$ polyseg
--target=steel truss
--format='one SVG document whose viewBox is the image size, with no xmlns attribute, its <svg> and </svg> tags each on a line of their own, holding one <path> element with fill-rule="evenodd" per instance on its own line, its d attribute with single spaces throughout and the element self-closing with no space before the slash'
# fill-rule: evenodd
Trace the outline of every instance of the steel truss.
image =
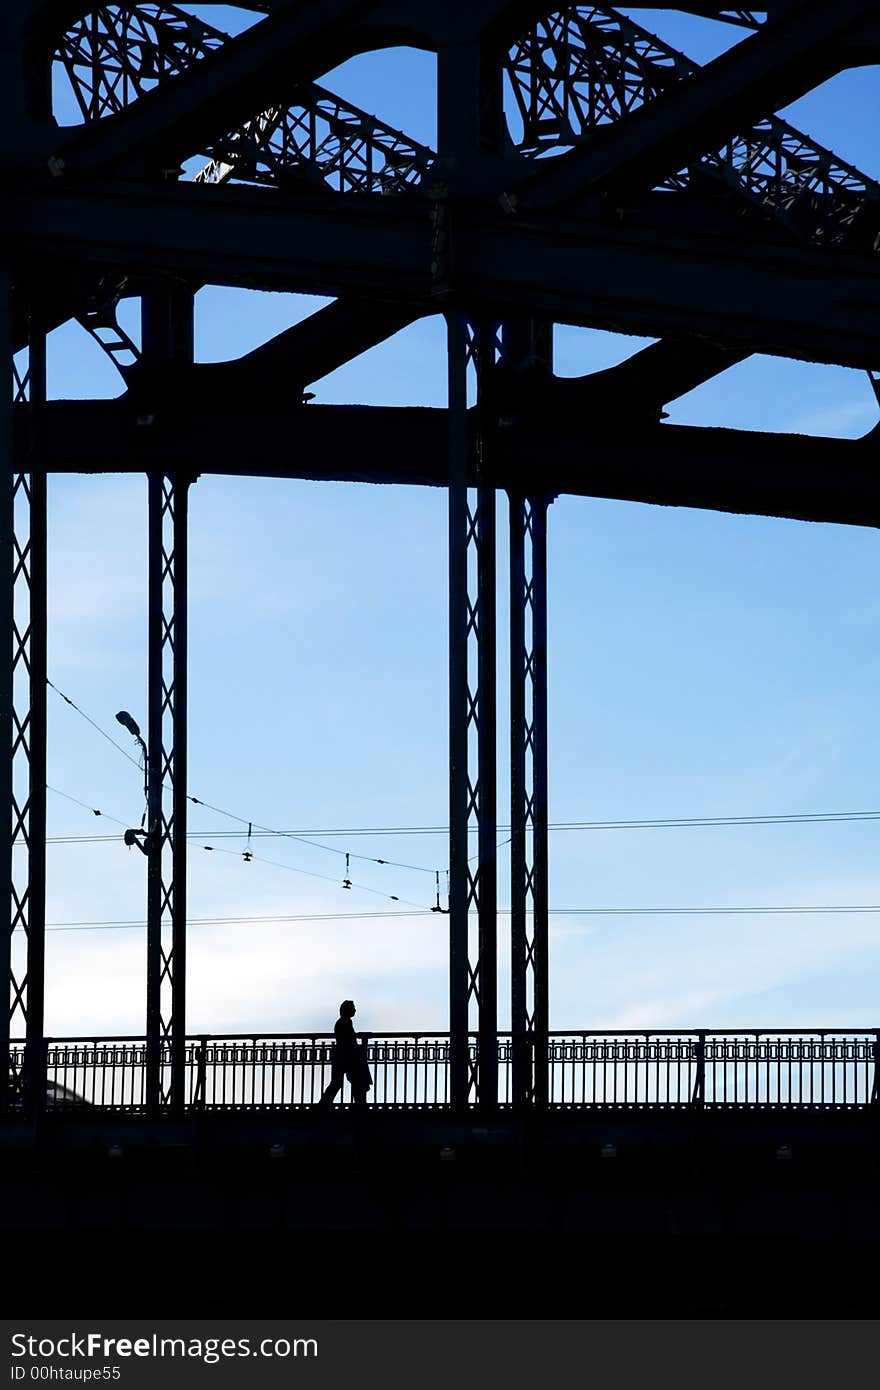
<svg viewBox="0 0 880 1390">
<path fill-rule="evenodd" d="M 510 50 L 505 68 L 523 130 L 516 144 L 523 155 L 557 154 L 581 145 L 601 130 L 653 102 L 673 86 L 693 79 L 701 67 L 630 19 L 607 7 L 581 6 L 565 9 L 535 24 Z M 880 226 L 880 185 L 789 124 L 772 115 L 741 129 L 723 144 L 667 176 L 658 186 L 681 195 L 712 182 L 758 213 L 772 219 L 798 238 L 824 245 L 855 245 L 876 251 Z"/>
<path fill-rule="evenodd" d="M 298 88 L 295 103 L 271 107 L 208 144 L 202 152 L 210 158 L 193 176 L 194 182 L 218 184 L 233 180 L 273 187 L 304 181 L 340 192 L 400 192 L 422 181 L 435 156 L 431 150 L 322 87 L 307 82 Z M 85 123 L 119 113 L 168 78 L 183 72 L 229 43 L 229 36 L 174 5 L 139 4 L 98 6 L 65 33 L 55 55 L 67 76 Z"/>
<path fill-rule="evenodd" d="M 697 65 L 610 7 L 575 6 L 547 16 L 515 40 L 497 65 L 508 84 L 523 128 L 508 144 L 525 156 L 555 154 L 587 142 L 597 130 L 619 121 L 700 72 Z M 306 83 L 299 86 L 296 104 L 271 107 L 204 149 L 212 159 L 194 175 L 196 182 L 223 183 L 229 180 L 284 188 L 310 182 L 341 191 L 403 193 L 424 183 L 436 160 L 435 153 L 322 88 Z M 817 244 L 876 250 L 880 228 L 880 186 L 791 126 L 772 116 L 753 124 L 660 182 L 663 188 L 682 195 L 714 186 L 718 196 L 780 225 L 788 235 Z M 172 5 L 139 4 L 97 7 L 66 31 L 55 54 L 68 76 L 85 122 L 120 113 L 166 78 L 180 74 L 230 43 L 229 36 Z M 117 319 L 119 296 L 130 292 L 124 276 L 96 288 L 77 317 L 119 367 L 125 369 L 138 361 L 139 350 Z M 729 10 L 719 16 L 750 28 L 758 25 L 752 12 Z M 501 111 L 492 114 L 496 146 L 503 147 Z"/>
<path fill-rule="evenodd" d="M 432 150 L 317 84 L 301 84 L 294 104 L 273 106 L 204 147 L 207 161 L 190 176 L 196 184 L 221 185 L 231 181 L 274 188 L 323 187 L 339 192 L 400 193 L 418 185 L 427 176 L 436 156 Z M 67 76 L 84 122 L 89 123 L 120 113 L 168 78 L 182 73 L 229 42 L 229 36 L 172 5 L 103 6 L 93 10 L 65 33 L 54 56 Z M 140 349 L 118 320 L 119 299 L 135 291 L 119 276 L 99 281 L 78 314 L 78 320 L 122 371 L 140 361 Z"/>
</svg>

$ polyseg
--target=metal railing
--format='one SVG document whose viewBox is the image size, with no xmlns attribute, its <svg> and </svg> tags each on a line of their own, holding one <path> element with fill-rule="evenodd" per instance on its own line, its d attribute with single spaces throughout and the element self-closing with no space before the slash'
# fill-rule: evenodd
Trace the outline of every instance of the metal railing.
<svg viewBox="0 0 880 1390">
<path fill-rule="evenodd" d="M 877 1101 L 880 1064 L 880 1034 L 852 1030 L 760 1031 L 662 1032 L 551 1035 L 548 1051 L 550 1105 L 597 1107 L 681 1107 L 748 1108 L 770 1106 L 809 1108 L 864 1106 Z"/>
<path fill-rule="evenodd" d="M 548 1101 L 554 1108 L 849 1108 L 880 1104 L 880 1030 L 807 1030 L 631 1031 L 589 1030 L 551 1033 L 548 1043 Z M 314 1106 L 332 1080 L 333 1042 L 332 1034 L 287 1034 L 283 1035 L 203 1035 L 186 1040 L 184 1102 L 189 1111 L 284 1109 Z M 141 1037 L 49 1039 L 46 1044 L 45 1103 L 48 1110 L 103 1109 L 136 1113 L 146 1111 L 146 1044 Z M 447 1033 L 391 1033 L 369 1037 L 365 1044 L 372 1081 L 366 1104 L 382 1108 L 440 1108 L 449 1104 L 450 1040 Z M 498 1038 L 498 1104 L 510 1105 L 513 1041 L 509 1033 Z M 11 1090 L 14 1103 L 23 1061 L 23 1044 L 13 1043 Z M 351 1088 L 347 1079 L 335 1103 L 352 1104 Z M 479 1063 L 476 1034 L 468 1041 L 472 1063 Z M 165 1051 L 165 1066 L 170 1069 L 170 1048 Z"/>
</svg>

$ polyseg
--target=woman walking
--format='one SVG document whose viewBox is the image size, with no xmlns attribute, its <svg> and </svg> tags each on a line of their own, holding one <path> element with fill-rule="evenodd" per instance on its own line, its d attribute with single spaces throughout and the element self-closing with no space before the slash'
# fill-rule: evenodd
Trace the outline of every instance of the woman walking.
<svg viewBox="0 0 880 1390">
<path fill-rule="evenodd" d="M 331 1105 L 343 1086 L 344 1081 L 347 1077 L 351 1086 L 353 1103 L 357 1106 L 365 1106 L 367 1090 L 373 1085 L 367 1063 L 366 1048 L 364 1044 L 359 1045 L 352 1021 L 357 1009 L 352 1000 L 344 1000 L 339 1009 L 339 1017 L 334 1026 L 335 1041 L 331 1066 L 331 1080 L 320 1098 L 319 1105 Z"/>
</svg>

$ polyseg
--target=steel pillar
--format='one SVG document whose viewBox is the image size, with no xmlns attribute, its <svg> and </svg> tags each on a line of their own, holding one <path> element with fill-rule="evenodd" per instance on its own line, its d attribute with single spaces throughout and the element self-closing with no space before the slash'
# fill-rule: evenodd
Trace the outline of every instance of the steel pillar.
<svg viewBox="0 0 880 1390">
<path fill-rule="evenodd" d="M 550 497 L 509 491 L 511 859 L 511 966 L 512 1098 L 516 1106 L 541 1105 L 547 1101 L 549 1011 L 547 685 L 547 514 Z M 506 323 L 502 335 L 502 361 L 514 379 L 521 378 L 525 390 L 529 379 L 552 371 L 552 322 L 530 319 Z"/>
<path fill-rule="evenodd" d="M 497 903 L 496 706 L 495 493 L 484 476 L 483 440 L 478 441 L 476 487 L 469 486 L 469 435 L 467 409 L 467 369 L 472 354 L 480 381 L 490 347 L 484 339 L 470 355 L 468 329 L 460 315 L 448 316 L 450 488 L 449 493 L 450 662 L 450 994 L 451 1099 L 454 1105 L 497 1103 Z M 475 853 L 471 854 L 470 831 L 476 831 Z M 469 1036 L 478 1034 L 475 1048 Z"/>
<path fill-rule="evenodd" d="M 18 996 L 16 976 L 13 971 L 12 943 L 15 919 L 14 903 L 13 850 L 15 815 L 11 808 L 13 796 L 14 688 L 13 674 L 14 666 L 13 625 L 15 582 L 15 547 L 14 502 L 16 482 L 13 425 L 14 378 L 12 350 L 12 291 L 9 267 L 3 266 L 0 275 L 0 360 L 3 370 L 0 386 L 0 449 L 4 458 L 0 499 L 0 561 L 2 568 L 0 587 L 0 633 L 4 634 L 0 678 L 0 804 L 4 809 L 2 852 L 4 891 L 12 908 L 7 921 L 4 914 L 0 968 L 8 985 L 7 1002 L 0 1013 L 0 1113 L 12 1104 L 15 1082 L 11 1069 L 10 1030 Z"/>
<path fill-rule="evenodd" d="M 36 311 L 31 309 L 27 369 L 17 373 L 11 357 L 11 284 L 7 274 L 2 284 L 2 354 L 7 365 L 3 396 L 2 436 L 7 448 L 11 444 L 12 404 L 27 406 L 29 427 L 26 471 L 16 471 L 8 460 L 0 538 L 4 572 L 0 629 L 7 634 L 5 655 L 0 673 L 2 732 L 0 799 L 10 808 L 4 848 L 4 872 L 8 872 L 10 914 L 4 934 L 3 964 L 9 983 L 9 999 L 0 1034 L 0 1107 L 23 1107 L 33 1115 L 41 1109 L 44 1089 L 45 843 L 46 829 L 46 475 L 41 453 L 42 408 L 46 399 L 46 336 Z M 15 1075 L 12 1070 L 9 1040 L 17 1034 L 25 1035 L 24 1067 Z"/>
<path fill-rule="evenodd" d="M 513 1101 L 519 1104 L 543 1104 L 547 1098 L 548 986 L 548 848 L 546 558 L 547 499 L 510 493 L 511 822 L 511 1025 L 513 1036 Z"/>
<path fill-rule="evenodd" d="M 186 899 L 187 616 L 187 518 L 190 477 L 173 471 L 149 473 L 148 600 L 148 677 L 147 848 L 148 856 L 147 923 L 146 1099 L 149 1110 L 183 1109 L 185 1095 Z M 143 356 L 145 363 L 192 362 L 193 298 L 188 288 L 174 288 L 145 295 L 143 309 Z"/>
<path fill-rule="evenodd" d="M 186 940 L 186 652 L 187 519 L 188 481 L 170 473 L 149 474 L 148 767 L 147 1013 L 146 1026 L 147 1070 L 147 1106 L 152 1110 L 168 1107 L 182 1108 L 184 1095 Z"/>
<path fill-rule="evenodd" d="M 487 404 L 486 382 L 495 360 L 495 336 L 492 326 L 481 323 L 471 339 L 477 387 L 476 489 L 471 492 L 468 515 L 476 524 L 469 527 L 469 678 L 469 715 L 471 730 L 476 736 L 476 748 L 469 748 L 469 810 L 476 827 L 476 861 L 469 855 L 469 895 L 477 914 L 476 946 L 470 983 L 471 995 L 477 1011 L 478 1051 L 477 1101 L 486 1106 L 498 1102 L 497 943 L 497 716 L 496 489 L 490 475 L 493 423 Z"/>
<path fill-rule="evenodd" d="M 450 663 L 450 966 L 451 1098 L 453 1105 L 495 1106 L 498 1100 L 497 980 L 496 551 L 496 496 L 488 471 L 489 417 L 486 408 L 486 387 L 495 353 L 495 340 L 487 325 L 470 327 L 460 310 L 447 314 L 448 348 Z M 457 194 L 475 193 L 484 178 L 478 152 L 500 149 L 504 130 L 502 73 L 499 59 L 474 40 L 442 46 L 438 53 L 438 158 L 434 170 L 439 196 L 434 210 L 433 273 L 436 293 L 447 293 L 456 281 L 454 214 L 445 204 L 445 189 Z M 468 363 L 475 367 L 477 384 L 476 441 L 470 440 L 467 407 Z M 470 458 L 476 458 L 475 476 L 470 476 Z"/>
</svg>

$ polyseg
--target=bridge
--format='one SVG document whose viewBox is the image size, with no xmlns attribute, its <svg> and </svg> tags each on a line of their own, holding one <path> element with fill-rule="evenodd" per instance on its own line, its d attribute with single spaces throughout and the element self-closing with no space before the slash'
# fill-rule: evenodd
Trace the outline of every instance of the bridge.
<svg viewBox="0 0 880 1390">
<path fill-rule="evenodd" d="M 0 1221 L 25 1292 L 43 1287 L 34 1233 L 50 1233 L 59 1289 L 79 1297 L 84 1276 L 127 1311 L 146 1288 L 179 1309 L 190 1295 L 176 1255 L 194 1231 L 222 1279 L 249 1258 L 302 1301 L 311 1283 L 291 1276 L 276 1237 L 293 1233 L 321 1283 L 335 1268 L 324 1252 L 334 1232 L 383 1233 L 387 1251 L 365 1307 L 380 1309 L 416 1234 L 433 1249 L 404 1298 L 430 1287 L 435 1307 L 463 1311 L 462 1272 L 475 1269 L 483 1308 L 577 1310 L 579 1293 L 542 1283 L 537 1264 L 590 1239 L 589 1307 L 712 1308 L 695 1268 L 719 1288 L 722 1308 L 822 1308 L 800 1284 L 781 1301 L 770 1272 L 784 1259 L 877 1256 L 880 1034 L 874 1029 L 553 1032 L 548 1005 L 547 523 L 556 497 L 582 495 L 876 527 L 880 522 L 877 432 L 852 441 L 668 425 L 663 407 L 753 353 L 861 368 L 877 390 L 880 361 L 880 185 L 774 113 L 838 73 L 880 60 L 877 7 L 862 0 L 767 0 L 759 13 L 706 0 L 680 7 L 730 24 L 737 42 L 702 70 L 630 17 L 607 7 L 487 0 L 374 0 L 321 7 L 290 0 L 240 0 L 255 22 L 230 36 L 183 3 L 20 0 L 0 15 L 0 151 L 5 181 L 0 275 L 2 628 L 9 636 L 0 663 L 0 794 L 7 921 L 0 948 L 10 1003 L 0 1014 Z M 441 487 L 449 497 L 449 1031 L 371 1036 L 372 1089 L 366 1106 L 315 1107 L 332 1065 L 327 1035 L 191 1036 L 187 1030 L 187 505 L 191 489 L 208 473 Z M 145 825 L 132 835 L 147 859 L 144 1035 L 132 1038 L 46 1036 L 46 477 L 121 471 L 146 474 L 149 607 Z M 309 404 L 314 381 L 432 313 L 447 325 L 448 406 L 443 410 Z M 374 47 L 414 43 L 437 56 L 438 148 L 412 139 L 318 83 L 336 64 Z M 238 360 L 208 365 L 193 360 L 194 296 L 206 283 L 331 295 L 334 302 Z M 48 400 L 46 335 L 75 319 L 118 369 L 120 396 L 110 401 Z M 554 322 L 650 335 L 658 341 L 612 369 L 569 380 L 553 372 Z M 509 501 L 509 780 L 498 780 L 497 498 Z M 502 804 L 511 825 L 509 1031 L 500 1030 L 497 829 Z M 618 1287 L 635 1261 L 653 1270 L 654 1302 L 611 1298 L 596 1271 L 603 1264 Z M 844 1312 L 866 1306 L 860 1275 L 831 1302 Z M 77 106 L 74 123 L 59 124 L 52 70 Z M 139 341 L 124 330 L 120 305 L 140 302 Z M 478 1231 L 494 1252 L 485 1263 L 458 1238 Z M 190 1306 L 232 1307 L 202 1288 Z M 129 1304 L 111 1273 L 124 1258 Z"/>
<path fill-rule="evenodd" d="M 332 1038 L 326 1035 L 187 1037 L 183 1109 L 148 1106 L 148 1052 L 144 1038 L 48 1039 L 44 1104 L 37 1117 L 13 1106 L 1 1123 L 0 1225 L 16 1260 L 15 1298 L 21 1306 L 86 1317 L 97 1299 L 110 1316 L 149 1306 L 164 1315 L 326 1315 L 329 1297 L 341 1316 L 591 1316 L 869 1315 L 875 1294 L 871 1271 L 880 1234 L 880 1118 L 877 1033 L 819 1030 L 738 1032 L 566 1032 L 548 1036 L 547 1101 L 540 1107 L 512 1103 L 513 1036 L 501 1034 L 497 1046 L 498 1103 L 450 1105 L 450 1035 L 386 1034 L 366 1041 L 374 1084 L 366 1106 L 353 1106 L 349 1090 L 329 1109 L 315 1104 L 331 1074 Z M 348 1292 L 338 1289 L 339 1260 L 349 1258 L 363 1275 Z M 535 1283 L 521 1281 L 523 1266 L 544 1271 Z M 470 1035 L 469 1058 L 477 1061 L 478 1035 Z M 15 1069 L 20 1077 L 24 1048 L 15 1045 Z"/>
</svg>

